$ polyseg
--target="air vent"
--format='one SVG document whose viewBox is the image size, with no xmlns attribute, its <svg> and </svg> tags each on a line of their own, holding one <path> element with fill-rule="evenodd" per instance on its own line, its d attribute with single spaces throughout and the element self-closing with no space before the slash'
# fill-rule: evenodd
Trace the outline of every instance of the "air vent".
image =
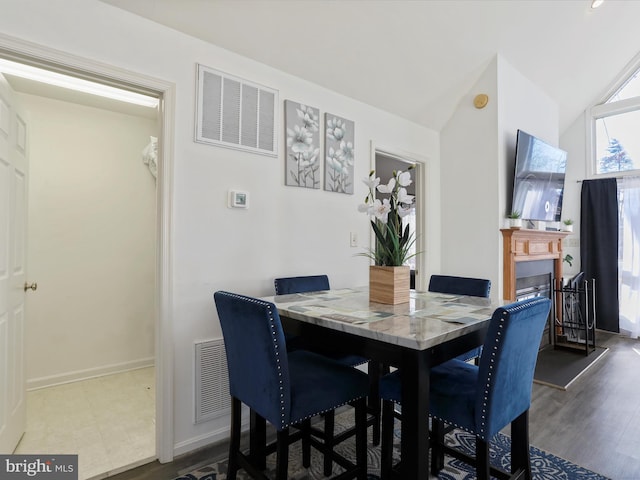
<svg viewBox="0 0 640 480">
<path fill-rule="evenodd" d="M 244 150 L 277 157 L 277 133 L 276 117 L 278 97 L 277 91 L 199 64 L 197 68 L 198 85 L 197 92 L 196 141 L 203 143 Z"/>
<path fill-rule="evenodd" d="M 202 423 L 219 417 L 228 414 L 231 404 L 231 398 L 229 394 L 228 375 L 226 356 L 223 339 L 195 343 L 195 424 Z"/>
</svg>

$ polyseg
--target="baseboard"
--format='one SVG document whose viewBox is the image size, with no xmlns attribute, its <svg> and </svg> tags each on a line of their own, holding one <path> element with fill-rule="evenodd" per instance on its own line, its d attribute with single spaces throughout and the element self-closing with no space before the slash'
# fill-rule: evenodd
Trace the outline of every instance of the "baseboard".
<svg viewBox="0 0 640 480">
<path fill-rule="evenodd" d="M 175 444 L 174 449 L 174 458 L 181 455 L 192 452 L 201 448 L 229 440 L 229 426 L 227 425 L 202 435 L 197 436 Z M 242 432 L 249 432 L 249 420 L 248 415 L 243 415 L 243 420 L 241 428 Z"/>
<path fill-rule="evenodd" d="M 124 372 L 154 366 L 155 361 L 155 357 L 150 357 L 128 362 L 127 362 L 71 372 L 27 380 L 26 385 L 28 391 L 37 390 L 43 388 L 80 381 L 112 374 Z"/>
</svg>

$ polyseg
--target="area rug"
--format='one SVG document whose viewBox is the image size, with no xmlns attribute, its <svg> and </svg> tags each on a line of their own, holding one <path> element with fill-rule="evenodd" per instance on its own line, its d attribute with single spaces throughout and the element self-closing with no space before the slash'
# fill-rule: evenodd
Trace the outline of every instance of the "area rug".
<svg viewBox="0 0 640 480">
<path fill-rule="evenodd" d="M 532 446 L 531 457 L 533 480 L 609 480 L 603 476 Z M 289 480 L 327 480 L 322 471 L 322 459 L 320 454 L 312 448 L 312 457 L 311 468 L 305 470 L 301 465 L 300 441 L 290 447 L 289 462 Z M 206 465 L 192 467 L 174 480 L 226 480 L 227 462 L 225 457 Z M 441 480 L 475 480 L 475 472 L 471 466 L 445 455 L 445 466 L 437 478 Z M 499 433 L 491 445 L 490 458 L 491 464 L 508 471 L 510 467 L 510 437 Z M 475 453 L 475 441 L 472 435 L 460 430 L 455 430 L 447 435 L 447 440 L 450 445 L 460 449 L 471 455 Z M 380 471 L 380 448 L 371 446 L 371 439 L 369 439 L 368 460 L 368 480 L 378 480 Z M 349 439 L 336 448 L 348 458 L 355 458 L 354 442 Z M 351 415 L 347 412 L 336 416 L 336 431 L 350 424 Z M 275 454 L 267 458 L 267 476 L 274 479 L 275 463 Z M 396 431 L 396 439 L 394 451 L 394 462 L 399 461 L 399 427 Z M 244 470 L 239 470 L 237 480 L 251 480 Z M 335 465 L 332 477 L 341 472 L 341 468 Z"/>
<path fill-rule="evenodd" d="M 537 363 L 534 375 L 534 382 L 540 384 L 560 389 L 565 390 L 578 378 L 599 360 L 608 352 L 608 348 L 596 347 L 596 350 L 592 352 L 587 356 L 581 351 L 571 351 L 549 348 L 539 351 Z"/>
</svg>

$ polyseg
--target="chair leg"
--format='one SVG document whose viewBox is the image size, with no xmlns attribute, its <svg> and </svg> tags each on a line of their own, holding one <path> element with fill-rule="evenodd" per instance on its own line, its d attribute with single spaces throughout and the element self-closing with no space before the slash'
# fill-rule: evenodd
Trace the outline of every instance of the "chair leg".
<svg viewBox="0 0 640 480">
<path fill-rule="evenodd" d="M 276 480 L 287 480 L 288 472 L 288 461 L 289 439 L 289 427 L 277 432 L 276 444 Z"/>
<path fill-rule="evenodd" d="M 231 411 L 231 415 L 230 436 L 228 462 L 227 473 L 227 478 L 230 480 L 235 480 L 239 466 L 237 459 L 240 449 L 241 423 L 241 412 L 242 408 L 240 400 L 232 396 Z"/>
<path fill-rule="evenodd" d="M 431 471 L 432 475 L 437 476 L 444 467 L 444 452 L 442 448 L 444 444 L 445 430 L 446 430 L 445 423 L 441 420 L 432 417 L 431 453 Z"/>
<path fill-rule="evenodd" d="M 253 464 L 260 470 L 266 470 L 266 457 L 265 453 L 266 441 L 266 420 L 260 416 L 252 409 L 250 411 L 250 446 L 249 455 Z"/>
<path fill-rule="evenodd" d="M 389 480 L 392 478 L 393 458 L 393 439 L 394 417 L 394 402 L 386 400 L 382 402 L 382 421 L 381 444 L 381 480 Z"/>
<path fill-rule="evenodd" d="M 325 412 L 324 419 L 324 442 L 325 448 L 323 464 L 323 472 L 325 476 L 330 476 L 333 469 L 333 463 L 331 455 L 333 451 L 334 445 L 335 411 Z"/>
<path fill-rule="evenodd" d="M 357 401 L 355 405 L 356 427 L 356 464 L 358 469 L 357 480 L 367 480 L 367 408 L 366 401 L 364 398 Z"/>
<path fill-rule="evenodd" d="M 301 438 L 302 446 L 302 462 L 304 468 L 309 468 L 311 464 L 311 444 L 310 439 L 311 433 L 311 420 L 307 419 L 301 424 L 302 434 L 302 440 Z"/>
<path fill-rule="evenodd" d="M 515 419 L 511 424 L 512 449 L 511 454 L 511 473 L 515 473 L 521 469 L 524 471 L 526 480 L 532 480 L 529 439 L 529 419 L 527 410 Z"/>
<path fill-rule="evenodd" d="M 490 478 L 489 446 L 489 443 L 477 437 L 476 438 L 476 474 L 477 480 L 489 480 Z"/>
<path fill-rule="evenodd" d="M 369 413 L 370 412 L 374 419 L 372 434 L 372 444 L 377 447 L 380 443 L 381 427 L 381 401 L 379 397 L 379 381 L 382 375 L 384 374 L 385 368 L 378 362 L 371 360 L 368 365 L 368 372 L 370 385 L 369 390 L 369 395 L 367 400 Z"/>
</svg>

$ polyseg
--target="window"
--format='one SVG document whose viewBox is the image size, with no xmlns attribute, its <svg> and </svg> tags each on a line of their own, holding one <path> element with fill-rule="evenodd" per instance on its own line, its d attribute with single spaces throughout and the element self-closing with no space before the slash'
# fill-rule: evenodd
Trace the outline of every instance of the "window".
<svg viewBox="0 0 640 480">
<path fill-rule="evenodd" d="M 591 171 L 596 175 L 619 175 L 625 172 L 637 175 L 640 168 L 640 137 L 636 134 L 640 126 L 640 69 L 635 69 L 603 103 L 591 108 L 592 158 Z"/>
</svg>

